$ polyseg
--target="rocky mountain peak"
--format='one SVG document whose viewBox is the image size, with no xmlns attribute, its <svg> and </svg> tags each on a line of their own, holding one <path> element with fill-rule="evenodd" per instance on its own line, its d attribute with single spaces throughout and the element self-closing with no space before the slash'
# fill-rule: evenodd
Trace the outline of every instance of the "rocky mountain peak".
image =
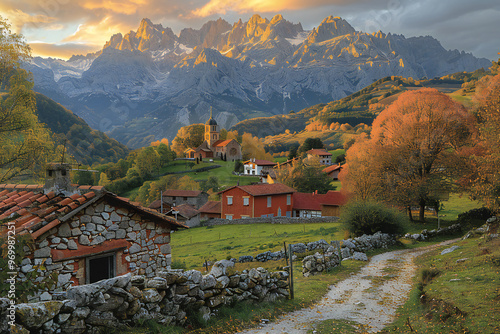
<svg viewBox="0 0 500 334">
<path fill-rule="evenodd" d="M 271 21 L 270 24 L 273 25 L 283 20 L 284 20 L 282 15 L 280 14 L 278 14 L 274 16 Z"/>
<path fill-rule="evenodd" d="M 269 23 L 268 19 L 263 18 L 258 15 L 259 14 L 254 14 L 251 18 L 247 23 L 246 28 L 246 35 L 251 41 L 254 38 L 261 37 L 259 36 L 263 35 Z"/>
<path fill-rule="evenodd" d="M 318 28 L 313 30 L 308 39 L 309 42 L 314 43 L 319 43 L 340 36 L 351 34 L 356 32 L 354 28 L 346 21 L 342 18 L 338 17 L 329 16 L 322 21 Z"/>
</svg>

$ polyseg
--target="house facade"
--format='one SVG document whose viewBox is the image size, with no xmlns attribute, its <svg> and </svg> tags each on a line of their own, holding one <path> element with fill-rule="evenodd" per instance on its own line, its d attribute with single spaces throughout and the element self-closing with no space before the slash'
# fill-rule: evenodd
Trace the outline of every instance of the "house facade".
<svg viewBox="0 0 500 334">
<path fill-rule="evenodd" d="M 54 168 L 45 185 L 28 185 L 0 184 L 0 224 L 0 236 L 6 237 L 13 225 L 17 237 L 27 236 L 32 241 L 33 247 L 25 253 L 25 257 L 20 264 L 20 280 L 26 280 L 30 272 L 39 272 L 40 280 L 56 274 L 57 278 L 55 289 L 63 289 L 73 285 L 87 284 L 127 273 L 142 274 L 153 278 L 157 271 L 170 265 L 171 261 L 170 232 L 185 227 L 172 219 L 109 192 L 102 187 L 92 186 L 69 186 L 69 165 Z M 34 296 L 35 300 L 44 300 L 44 295 L 41 291 Z"/>
<path fill-rule="evenodd" d="M 220 158 L 229 161 L 242 160 L 241 146 L 235 139 L 225 140 L 219 140 L 220 132 L 218 124 L 212 117 L 212 108 L 210 111 L 210 119 L 205 123 L 204 142 L 196 148 L 192 148 L 185 151 L 186 157 L 195 159 L 197 158 L 201 159 L 206 158 Z"/>
<path fill-rule="evenodd" d="M 272 168 L 277 164 L 271 161 L 255 159 L 252 159 L 245 162 L 244 163 L 244 175 L 248 175 L 263 176 L 263 173 L 267 175 Z"/>
<path fill-rule="evenodd" d="M 297 192 L 293 194 L 293 217 L 307 218 L 318 217 L 340 216 L 340 208 L 347 203 L 347 199 L 345 195 L 339 191 L 329 191 L 325 194 L 311 193 L 301 193 Z"/>
<path fill-rule="evenodd" d="M 318 158 L 321 165 L 326 165 L 328 166 L 332 164 L 332 154 L 327 151 L 323 149 L 312 149 L 306 152 L 308 160 L 309 159 L 314 158 Z"/>
<path fill-rule="evenodd" d="M 219 193 L 221 196 L 221 218 L 230 220 L 235 219 L 259 217 L 277 217 L 281 216 L 292 217 L 293 201 L 293 193 L 296 191 L 285 185 L 278 183 L 272 184 L 260 184 L 244 186 L 235 186 L 227 189 Z"/>
</svg>

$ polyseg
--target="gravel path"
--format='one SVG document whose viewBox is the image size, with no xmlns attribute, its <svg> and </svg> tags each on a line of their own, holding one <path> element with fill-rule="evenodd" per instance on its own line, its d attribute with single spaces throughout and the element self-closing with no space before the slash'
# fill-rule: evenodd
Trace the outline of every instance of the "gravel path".
<svg viewBox="0 0 500 334">
<path fill-rule="evenodd" d="M 450 240 L 439 244 L 410 250 L 393 251 L 374 256 L 366 266 L 357 274 L 330 287 L 330 290 L 319 303 L 309 308 L 289 313 L 281 317 L 274 323 L 268 323 L 258 328 L 240 332 L 247 334 L 282 334 L 286 333 L 293 334 L 307 333 L 314 322 L 332 319 L 343 319 L 353 321 L 363 325 L 366 332 L 371 333 L 378 332 L 393 321 L 398 307 L 405 302 L 412 287 L 412 278 L 416 272 L 416 266 L 413 262 L 414 258 L 437 247 L 455 242 L 457 240 Z"/>
</svg>

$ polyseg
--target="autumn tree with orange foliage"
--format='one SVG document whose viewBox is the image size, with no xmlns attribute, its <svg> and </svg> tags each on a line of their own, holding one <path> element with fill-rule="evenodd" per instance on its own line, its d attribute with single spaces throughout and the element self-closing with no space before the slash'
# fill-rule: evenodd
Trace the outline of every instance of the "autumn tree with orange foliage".
<svg viewBox="0 0 500 334">
<path fill-rule="evenodd" d="M 475 99 L 479 106 L 477 110 L 480 140 L 475 150 L 471 156 L 471 160 L 473 167 L 472 172 L 466 180 L 466 184 L 469 188 L 473 199 L 479 199 L 491 210 L 495 212 L 500 212 L 500 104 L 500 74 L 493 77 L 485 77 L 478 82 Z"/>
<path fill-rule="evenodd" d="M 419 219 L 424 222 L 424 209 L 427 204 L 439 200 L 444 192 L 455 191 L 457 186 L 456 180 L 460 177 L 466 159 L 461 153 L 461 148 L 470 146 L 475 127 L 474 119 L 461 104 L 455 102 L 450 98 L 434 89 L 427 88 L 416 91 L 411 91 L 401 94 L 397 100 L 383 111 L 374 121 L 370 139 L 357 142 L 347 151 L 346 158 L 348 167 L 342 172 L 343 186 L 354 195 L 364 199 L 382 199 L 390 203 L 408 208 L 417 204 L 420 208 Z"/>
<path fill-rule="evenodd" d="M 196 148 L 203 143 L 204 139 L 205 124 L 192 124 L 187 126 L 181 127 L 178 131 L 176 136 L 172 142 L 171 149 L 180 157 L 184 157 L 184 151 L 189 148 Z"/>
<path fill-rule="evenodd" d="M 273 158 L 271 154 L 265 152 L 264 143 L 257 137 L 253 136 L 249 133 L 244 133 L 242 136 L 242 152 L 243 160 L 254 159 L 252 158 L 264 160 L 273 161 Z"/>
</svg>

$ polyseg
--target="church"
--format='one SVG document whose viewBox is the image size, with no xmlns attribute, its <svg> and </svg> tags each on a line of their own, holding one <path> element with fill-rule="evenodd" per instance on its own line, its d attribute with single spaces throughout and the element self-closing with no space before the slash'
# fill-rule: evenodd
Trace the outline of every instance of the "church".
<svg viewBox="0 0 500 334">
<path fill-rule="evenodd" d="M 217 123 L 212 116 L 212 108 L 210 111 L 210 118 L 205 124 L 204 142 L 196 148 L 191 148 L 184 152 L 188 158 L 197 158 L 201 159 L 208 158 L 219 158 L 228 161 L 242 160 L 241 146 L 235 139 L 224 140 L 220 140 L 219 137 L 220 132 Z"/>
</svg>

